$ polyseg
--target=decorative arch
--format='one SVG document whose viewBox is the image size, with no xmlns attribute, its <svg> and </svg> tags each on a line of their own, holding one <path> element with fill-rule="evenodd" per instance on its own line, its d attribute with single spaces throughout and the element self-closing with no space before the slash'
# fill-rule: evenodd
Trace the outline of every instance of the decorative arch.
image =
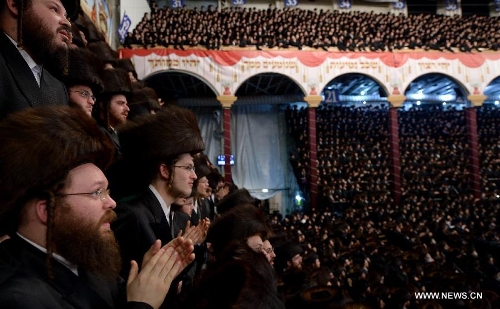
<svg viewBox="0 0 500 309">
<path fill-rule="evenodd" d="M 326 83 L 321 93 L 324 97 L 324 102 L 327 103 L 336 103 L 330 101 L 333 99 L 337 99 L 341 101 L 380 101 L 385 99 L 390 94 L 385 84 L 376 76 L 360 72 L 354 71 L 355 72 L 344 73 L 336 76 Z M 355 98 L 358 96 L 350 94 L 354 91 L 353 88 L 357 88 L 360 89 L 359 96 L 361 98 Z M 361 94 L 361 91 L 369 93 Z"/>
<path fill-rule="evenodd" d="M 255 96 L 262 95 L 301 95 L 302 97 L 307 93 L 302 84 L 292 76 L 288 76 L 284 74 L 271 71 L 265 71 L 254 75 L 253 75 L 241 81 L 236 87 L 236 96 L 249 95 Z M 244 85 L 252 84 L 253 91 L 250 89 L 243 89 Z"/>
<path fill-rule="evenodd" d="M 201 81 L 206 87 L 214 93 L 214 97 L 220 95 L 220 94 L 211 82 L 202 76 L 193 72 L 185 70 L 172 69 L 168 69 L 154 72 L 144 77 L 143 80 L 149 85 L 154 83 L 153 81 L 158 77 L 167 74 L 175 74 L 179 75 L 179 73 L 185 75 L 190 78 L 179 78 L 178 82 L 183 85 L 183 89 L 189 90 L 190 85 L 196 91 L 201 91 L 200 95 L 208 94 L 208 89 L 203 89 L 197 84 L 192 84 L 193 79 Z M 197 93 L 194 91 L 193 91 L 192 95 Z M 153 88 L 158 91 L 154 86 Z"/>
<path fill-rule="evenodd" d="M 408 83 L 404 91 L 407 101 L 420 100 L 435 102 L 442 102 L 467 103 L 467 97 L 470 93 L 468 87 L 462 83 L 462 81 L 448 74 L 445 74 L 441 72 L 431 72 L 418 75 Z"/>
</svg>

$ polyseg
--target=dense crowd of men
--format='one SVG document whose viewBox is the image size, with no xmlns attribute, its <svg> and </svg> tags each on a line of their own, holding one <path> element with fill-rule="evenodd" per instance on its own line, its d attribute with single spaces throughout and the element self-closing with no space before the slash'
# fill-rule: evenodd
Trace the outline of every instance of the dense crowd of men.
<svg viewBox="0 0 500 309">
<path fill-rule="evenodd" d="M 317 212 L 307 215 L 296 213 L 281 220 L 275 218 L 271 220 L 275 230 L 302 244 L 304 261 L 310 261 L 308 275 L 301 279 L 302 289 L 311 281 L 314 286 L 320 279 L 335 287 L 326 303 L 363 302 L 374 308 L 495 308 L 498 304 L 500 236 L 497 224 L 500 217 L 500 201 L 498 193 L 498 119 L 500 112 L 495 105 L 487 105 L 477 108 L 482 198 L 475 198 L 470 187 L 465 112 L 462 108 L 439 104 L 418 106 L 398 111 L 401 155 L 402 199 L 400 205 L 393 201 L 389 164 L 388 105 L 372 105 L 356 106 L 348 104 L 343 106 L 321 106 L 317 109 L 318 185 L 321 196 Z M 308 116 L 307 108 L 289 107 L 287 111 L 287 122 L 297 150 L 291 154 L 291 162 L 303 190 L 308 190 L 309 171 Z M 456 301 L 436 301 L 430 302 L 414 299 L 415 292 L 466 291 L 484 291 L 483 300 L 474 302 Z M 298 289 L 290 295 L 292 304 L 297 304 L 304 290 Z M 317 258 L 320 266 L 313 263 Z"/>
<path fill-rule="evenodd" d="M 407 166 L 404 186 L 411 186 L 400 205 L 390 200 L 388 174 L 387 107 L 355 108 L 343 106 L 318 110 L 321 186 L 325 193 L 321 213 L 267 214 L 247 190 L 226 181 L 203 153 L 206 147 L 193 111 L 165 103 L 138 78 L 130 59 L 120 60 L 87 16 L 80 11 L 77 0 L 0 0 L 0 75 L 0 277 L 0 308 L 405 308 L 498 307 L 500 290 L 499 203 L 497 192 L 498 112 L 489 106 L 478 110 L 483 181 L 490 192 L 481 199 L 473 199 L 464 180 L 463 118 L 460 112 L 434 109 L 401 112 L 404 159 L 410 161 L 429 163 L 427 174 L 420 171 L 418 164 Z M 307 187 L 309 170 L 305 110 L 288 110 L 289 128 L 295 133 L 298 153 L 294 160 L 297 179 Z M 482 292 L 484 299 L 432 303 L 414 298 L 414 292 L 441 291 Z M 417 186 L 426 186 L 430 176 L 435 183 L 426 191 L 440 191 L 441 195 L 428 194 Z M 235 10 L 230 24 L 239 24 L 242 10 Z M 184 17 L 169 16 L 173 25 Z M 260 17 L 249 11 L 248 19 Z M 433 174 L 444 166 L 447 172 Z M 457 169 L 445 167 L 453 161 Z M 296 18 L 309 18 L 310 12 Z M 452 186 L 458 194 L 449 193 Z"/>
<path fill-rule="evenodd" d="M 271 6 L 267 9 L 246 8 L 237 6 L 219 9 L 212 6 L 190 9 L 159 8 L 153 0 L 151 4 L 151 14 L 147 13 L 131 32 L 129 32 L 123 43 L 124 48 L 136 47 L 140 48 L 171 47 L 178 49 L 192 48 L 223 49 L 238 47 L 242 48 L 271 49 L 307 48 L 337 51 L 365 51 L 426 50 L 453 52 L 480 52 L 484 50 L 498 50 L 500 46 L 500 23 L 497 17 L 490 17 L 473 15 L 466 17 L 431 14 L 406 15 L 402 14 L 351 11 L 347 12 L 334 10 L 290 8 L 278 9 Z"/>
</svg>

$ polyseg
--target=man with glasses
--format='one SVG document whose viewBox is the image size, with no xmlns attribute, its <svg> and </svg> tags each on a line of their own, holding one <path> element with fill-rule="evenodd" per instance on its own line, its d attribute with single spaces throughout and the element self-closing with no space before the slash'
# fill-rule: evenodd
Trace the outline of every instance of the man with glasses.
<svg viewBox="0 0 500 309">
<path fill-rule="evenodd" d="M 70 18 L 76 15 L 79 5 L 77 0 L 56 0 L 52 1 L 38 0 L 0 0 L 0 52 L 0 112 L 0 120 L 10 113 L 32 107 L 51 105 L 68 105 L 68 96 L 63 84 L 44 68 L 44 64 L 50 63 L 53 67 L 64 67 L 68 60 L 68 50 L 70 27 Z"/>
<path fill-rule="evenodd" d="M 276 253 L 275 255 L 274 249 L 270 241 L 266 239 L 266 240 L 263 241 L 262 249 L 263 249 L 264 254 L 266 257 L 271 266 L 275 265 L 274 264 L 274 260 L 276 257 Z"/>
<path fill-rule="evenodd" d="M 8 116 L 0 124 L 0 224 L 0 234 L 7 233 L 11 238 L 0 243 L 0 308 L 159 308 L 173 280 L 194 258 L 192 241 L 177 238 L 161 249 L 159 241 L 154 242 L 140 261 L 124 261 L 132 266 L 126 285 L 119 275 L 121 264 L 119 248 L 110 226 L 116 216 L 114 210 L 117 204 L 109 195 L 108 182 L 102 171 L 112 159 L 114 147 L 110 141 L 106 139 L 93 120 L 81 110 L 69 107 L 60 106 L 28 109 Z"/>
<path fill-rule="evenodd" d="M 81 108 L 91 117 L 92 113 L 93 107 L 96 102 L 96 94 L 103 92 L 103 84 L 98 74 L 96 66 L 91 65 L 96 62 L 95 57 L 90 51 L 82 48 L 72 48 L 70 51 L 70 63 L 67 74 L 63 75 L 61 79 L 68 90 L 70 106 Z"/>
<path fill-rule="evenodd" d="M 112 225 L 119 243 L 123 260 L 134 259 L 140 260 L 144 254 L 156 239 L 160 239 L 164 245 L 175 237 L 171 207 L 178 197 L 188 197 L 192 191 L 196 177 L 193 159 L 193 155 L 200 152 L 204 149 L 204 145 L 195 115 L 187 109 L 172 106 L 163 108 L 156 114 L 146 114 L 129 121 L 119 131 L 119 135 L 123 157 L 123 169 L 126 173 L 121 179 L 138 194 L 119 200 L 117 209 L 118 219 Z M 184 236 L 193 240 L 195 244 L 203 241 L 208 226 L 201 224 L 190 231 L 184 231 Z M 122 274 L 127 275 L 129 265 L 124 263 Z M 166 303 L 173 305 L 175 295 L 171 298 L 167 297 Z M 189 234 L 195 230 L 196 235 Z"/>
</svg>

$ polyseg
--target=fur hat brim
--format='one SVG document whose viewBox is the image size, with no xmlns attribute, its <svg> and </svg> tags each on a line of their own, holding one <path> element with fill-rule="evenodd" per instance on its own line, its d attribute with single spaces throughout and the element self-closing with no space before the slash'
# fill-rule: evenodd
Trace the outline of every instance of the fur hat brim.
<svg viewBox="0 0 500 309">
<path fill-rule="evenodd" d="M 160 106 L 156 94 L 153 89 L 148 87 L 143 87 L 145 88 L 134 88 L 132 94 L 132 95 L 128 103 L 130 105 L 128 106 L 137 105 L 143 105 L 149 109 L 150 110 L 154 110 L 156 111 L 160 109 Z"/>
<path fill-rule="evenodd" d="M 178 107 L 173 106 L 161 109 L 158 113 L 139 116 L 133 120 L 127 122 L 123 127 L 119 128 L 119 136 L 123 158 L 139 166 L 146 165 L 146 169 L 152 167 L 156 162 L 173 160 L 182 154 L 187 153 L 193 155 L 204 150 L 205 146 L 201 134 L 196 118 L 192 111 Z M 153 171 L 144 171 L 146 173 Z"/>
<path fill-rule="evenodd" d="M 211 171 L 211 170 L 208 166 L 203 160 L 199 158 L 195 158 L 194 160 L 195 172 L 198 180 L 209 175 Z"/>
<path fill-rule="evenodd" d="M 101 79 L 105 89 L 101 92 L 103 96 L 110 95 L 121 94 L 125 95 L 128 99 L 132 96 L 132 86 L 127 72 L 121 69 L 106 69 L 101 72 Z"/>
<path fill-rule="evenodd" d="M 81 30 L 85 35 L 85 39 L 86 37 L 87 42 L 105 41 L 105 37 L 104 36 L 96 27 L 92 20 L 85 13 L 81 12 L 78 15 L 78 17 L 74 22 L 80 31 Z"/>
<path fill-rule="evenodd" d="M 101 61 L 103 64 L 108 63 L 112 64 L 113 67 L 115 67 L 119 56 L 117 52 L 112 49 L 109 45 L 109 44 L 104 41 L 95 41 L 87 43 L 87 48 L 97 56 L 98 56 Z"/>
<path fill-rule="evenodd" d="M 213 252 L 217 256 L 223 252 L 227 245 L 234 241 L 244 241 L 249 237 L 257 235 L 263 238 L 267 235 L 267 225 L 261 210 L 250 204 L 246 204 L 232 209 L 219 217 L 209 228 L 206 240 L 212 244 Z"/>
<path fill-rule="evenodd" d="M 128 72 L 132 72 L 132 73 L 137 80 L 137 73 L 135 67 L 130 58 L 122 58 L 124 59 L 119 59 L 117 62 L 117 67 L 122 69 Z"/>
<path fill-rule="evenodd" d="M 114 145 L 99 128 L 94 119 L 88 116 L 83 110 L 67 106 L 52 106 L 27 109 L 10 115 L 0 122 L 0 183 L 0 234 L 15 232 L 18 221 L 17 217 L 24 203 L 30 198 L 42 196 L 48 198 L 47 193 L 54 189 L 54 186 L 64 180 L 70 170 L 81 164 L 92 163 L 104 170 L 111 162 L 114 156 Z"/>
<path fill-rule="evenodd" d="M 83 48 L 75 48 L 69 50 L 69 64 L 67 74 L 63 75 L 62 80 L 67 88 L 77 85 L 86 85 L 90 87 L 95 95 L 100 93 L 104 90 L 103 84 L 99 76 L 97 67 L 98 61 L 93 53 Z"/>
</svg>

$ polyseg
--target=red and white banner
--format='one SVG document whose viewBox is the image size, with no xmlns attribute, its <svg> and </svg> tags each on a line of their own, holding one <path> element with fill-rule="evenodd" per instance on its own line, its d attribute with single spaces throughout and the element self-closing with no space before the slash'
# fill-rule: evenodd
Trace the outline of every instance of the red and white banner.
<svg viewBox="0 0 500 309">
<path fill-rule="evenodd" d="M 233 95 L 240 85 L 250 77 L 262 73 L 271 72 L 286 75 L 298 83 L 308 95 L 316 95 L 330 81 L 343 74 L 356 73 L 367 75 L 381 84 L 390 93 L 397 94 L 402 89 L 406 89 L 410 82 L 423 75 L 430 73 L 439 73 L 444 74 L 457 81 L 472 93 L 481 93 L 492 80 L 499 76 L 500 68 L 500 53 L 473 53 L 409 52 L 381 52 L 377 53 L 365 52 L 288 51 L 251 51 L 247 50 L 235 51 L 153 49 L 152 49 L 120 49 L 120 55 L 124 58 L 132 58 L 139 77 L 143 79 L 151 75 L 174 70 L 195 75 L 218 91 L 218 95 Z"/>
</svg>

